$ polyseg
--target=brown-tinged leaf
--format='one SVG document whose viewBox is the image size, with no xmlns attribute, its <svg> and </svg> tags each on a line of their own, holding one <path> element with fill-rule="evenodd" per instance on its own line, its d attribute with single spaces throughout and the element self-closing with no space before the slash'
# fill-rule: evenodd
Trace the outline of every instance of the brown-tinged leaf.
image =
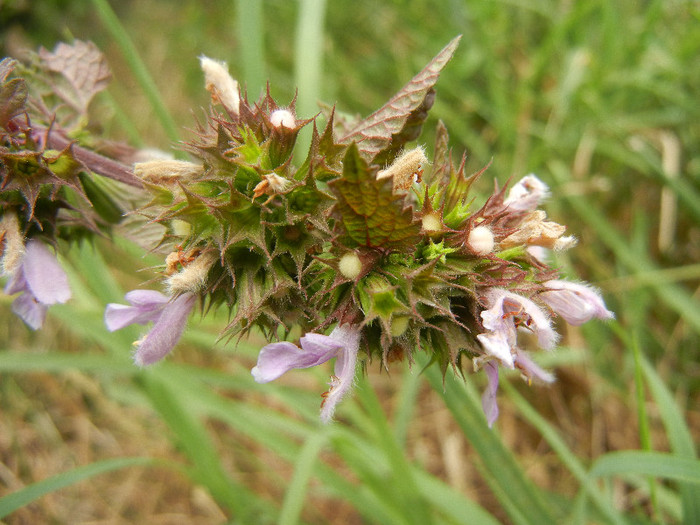
<svg viewBox="0 0 700 525">
<path fill-rule="evenodd" d="M 61 42 L 55 47 L 53 53 L 41 47 L 39 54 L 42 64 L 49 70 L 61 75 L 72 89 L 72 94 L 61 92 L 67 103 L 84 113 L 95 94 L 106 87 L 111 77 L 110 71 L 104 56 L 93 43 L 77 40 L 71 45 Z"/>
<path fill-rule="evenodd" d="M 434 94 L 433 87 L 437 81 L 441 71 L 453 55 L 461 37 L 457 36 L 444 48 L 408 83 L 381 108 L 363 120 L 348 133 L 340 139 L 341 143 L 356 142 L 363 157 L 368 161 L 373 159 L 377 162 L 386 162 L 391 160 L 391 155 L 382 155 L 384 151 L 397 152 L 404 143 L 417 138 L 416 131 L 420 132 L 420 127 L 427 116 L 427 111 L 432 105 Z"/>
<path fill-rule="evenodd" d="M 414 248 L 419 240 L 420 224 L 414 219 L 412 208 L 405 205 L 405 196 L 393 193 L 393 184 L 390 178 L 377 180 L 375 169 L 370 168 L 362 158 L 356 145 L 351 144 L 344 158 L 342 177 L 329 183 L 330 188 L 338 199 L 332 211 L 338 219 L 339 228 L 342 232 L 341 241 L 348 247 L 358 247 L 381 248 L 387 250 L 408 251 Z"/>
</svg>

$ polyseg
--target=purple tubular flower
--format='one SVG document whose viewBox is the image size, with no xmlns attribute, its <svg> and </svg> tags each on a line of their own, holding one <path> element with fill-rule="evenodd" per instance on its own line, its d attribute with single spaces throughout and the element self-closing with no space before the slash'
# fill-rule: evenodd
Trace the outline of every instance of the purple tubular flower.
<svg viewBox="0 0 700 525">
<path fill-rule="evenodd" d="M 139 366 L 145 366 L 150 365 L 164 358 L 174 347 L 183 333 L 189 315 L 195 304 L 195 295 L 188 293 L 172 298 L 156 291 L 144 290 L 134 290 L 126 294 L 125 298 L 132 306 L 112 303 L 108 304 L 105 311 L 105 323 L 109 331 L 114 331 L 133 324 L 144 324 L 148 322 L 154 322 L 153 328 L 138 342 L 138 346 L 134 355 L 134 361 Z"/>
<path fill-rule="evenodd" d="M 33 330 L 39 329 L 42 325 L 49 306 L 58 303 L 65 303 L 71 296 L 67 276 L 54 255 L 43 243 L 37 240 L 30 240 L 26 245 L 24 254 L 19 268 L 13 273 L 4 290 L 6 294 L 22 293 L 13 301 L 12 311 L 22 319 Z"/>
<path fill-rule="evenodd" d="M 599 292 L 592 287 L 587 285 L 560 280 L 550 280 L 543 284 L 548 290 L 538 296 L 559 315 L 565 319 L 570 325 L 578 326 L 594 318 L 605 319 L 613 319 L 615 314 L 607 309 Z"/>
<path fill-rule="evenodd" d="M 279 342 L 266 345 L 259 354 L 257 364 L 251 372 L 255 380 L 260 383 L 265 383 L 276 379 L 291 369 L 312 367 L 326 362 L 337 356 L 329 391 L 323 394 L 324 399 L 322 403 L 321 418 L 325 424 L 332 420 L 336 405 L 349 392 L 353 385 L 361 332 L 359 326 L 347 324 L 335 328 L 329 336 L 311 333 L 304 336 L 300 339 L 301 348 L 289 342 Z"/>
<path fill-rule="evenodd" d="M 497 364 L 492 361 L 488 361 L 482 366 L 487 375 L 488 381 L 487 387 L 482 396 L 482 407 L 488 423 L 488 427 L 492 427 L 499 414 L 499 410 L 497 402 L 497 394 L 499 383 L 499 372 Z"/>
</svg>

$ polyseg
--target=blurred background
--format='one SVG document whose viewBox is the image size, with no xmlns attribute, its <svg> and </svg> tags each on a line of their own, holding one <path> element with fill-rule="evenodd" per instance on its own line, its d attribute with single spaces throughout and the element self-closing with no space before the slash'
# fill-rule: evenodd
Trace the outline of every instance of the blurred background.
<svg viewBox="0 0 700 525">
<path fill-rule="evenodd" d="M 51 310 L 45 328 L 33 334 L 10 313 L 11 297 L 0 295 L 0 496 L 33 487 L 36 495 L 6 518 L 7 523 L 532 523 L 569 523 L 693 523 L 700 515 L 693 486 L 630 471 L 593 482 L 596 462 L 609 452 L 654 450 L 694 458 L 700 428 L 700 3 L 689 1 L 448 0 L 325 2 L 319 0 L 95 1 L 6 0 L 0 1 L 1 56 L 26 57 L 28 51 L 76 38 L 93 41 L 107 56 L 114 80 L 94 104 L 93 131 L 137 146 L 171 150 L 177 140 L 187 140 L 209 103 L 198 61 L 200 54 L 227 61 L 231 72 L 255 100 L 269 79 L 271 94 L 282 104 L 290 103 L 299 85 L 298 116 L 313 117 L 321 100 L 347 113 L 367 115 L 387 101 L 453 37 L 462 33 L 462 42 L 437 84 L 437 98 L 419 142 L 431 152 L 438 119 L 447 125 L 454 157 L 467 154 L 467 173 L 492 162 L 476 190 L 489 195 L 493 185 L 534 172 L 553 190 L 547 213 L 579 238 L 579 246 L 556 259 L 565 276 L 599 286 L 617 321 L 561 328 L 563 347 L 541 359 L 559 378 L 552 387 L 529 386 L 514 375 L 504 380 L 500 396 L 501 415 L 492 431 L 484 431 L 477 400 L 485 381 L 480 375 L 436 377 L 419 364 L 396 363 L 389 375 L 373 362 L 331 429 L 317 423 L 319 385 L 327 381 L 328 370 L 296 372 L 275 385 L 255 385 L 249 374 L 262 340 L 217 341 L 227 312 L 192 317 L 186 336 L 168 361 L 147 373 L 132 368 L 129 349 L 139 330 L 108 334 L 102 324 L 103 307 L 154 276 L 145 269 L 156 263 L 124 239 L 73 247 L 65 258 L 75 299 Z M 132 43 L 171 117 L 171 129 L 158 117 L 135 71 L 127 42 Z M 37 482 L 64 473 L 63 484 L 45 488 Z M 124 460 L 147 457 L 135 467 Z"/>
</svg>

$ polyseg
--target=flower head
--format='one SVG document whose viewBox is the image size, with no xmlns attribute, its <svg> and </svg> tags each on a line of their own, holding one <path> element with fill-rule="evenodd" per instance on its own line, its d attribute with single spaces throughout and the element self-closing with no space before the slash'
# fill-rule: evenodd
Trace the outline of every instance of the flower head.
<svg viewBox="0 0 700 525">
<path fill-rule="evenodd" d="M 105 313 L 105 323 L 109 331 L 114 331 L 133 324 L 144 324 L 148 322 L 154 323 L 150 331 L 139 341 L 134 357 L 135 363 L 140 366 L 150 365 L 162 359 L 172 350 L 182 334 L 188 317 L 195 303 L 195 295 L 188 293 L 182 294 L 174 298 L 167 296 L 156 291 L 146 290 L 134 290 L 127 293 L 125 298 L 132 306 L 112 303 L 108 304 Z"/>
<path fill-rule="evenodd" d="M 277 342 L 266 345 L 259 354 L 257 364 L 251 372 L 255 380 L 260 383 L 265 383 L 276 379 L 291 369 L 312 367 L 326 362 L 334 357 L 337 357 L 329 391 L 323 394 L 324 399 L 322 403 L 321 418 L 326 423 L 332 420 L 336 405 L 350 390 L 353 384 L 360 339 L 360 328 L 354 324 L 338 325 L 329 336 L 312 333 L 307 334 L 300 339 L 301 348 L 289 342 Z"/>
<path fill-rule="evenodd" d="M 39 329 L 42 325 L 49 306 L 58 303 L 65 303 L 71 296 L 67 277 L 57 260 L 43 242 L 36 240 L 31 240 L 27 243 L 19 266 L 11 276 L 4 289 L 7 294 L 22 293 L 13 301 L 12 311 L 22 319 L 33 330 Z"/>
</svg>

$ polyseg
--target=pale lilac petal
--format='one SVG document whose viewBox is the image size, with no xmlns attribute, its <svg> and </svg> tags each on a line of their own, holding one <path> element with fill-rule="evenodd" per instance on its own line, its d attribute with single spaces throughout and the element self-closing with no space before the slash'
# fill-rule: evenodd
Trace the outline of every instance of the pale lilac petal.
<svg viewBox="0 0 700 525">
<path fill-rule="evenodd" d="M 534 379 L 546 383 L 551 383 L 555 381 L 555 378 L 553 374 L 544 370 L 531 360 L 529 356 L 525 352 L 518 350 L 515 357 L 515 365 L 523 374 L 526 377 L 530 380 Z"/>
<path fill-rule="evenodd" d="M 266 345 L 260 352 L 257 363 L 251 372 L 256 382 L 265 383 L 276 379 L 291 369 L 312 367 L 325 362 L 336 356 L 342 348 L 342 344 L 328 336 L 317 334 L 308 334 L 300 339 L 303 349 L 289 342 L 277 342 Z"/>
<path fill-rule="evenodd" d="M 497 364 L 492 361 L 484 363 L 483 367 L 488 379 L 488 384 L 482 396 L 482 407 L 488 423 L 488 427 L 492 427 L 499 414 L 499 410 L 497 402 L 497 394 L 499 383 L 499 372 Z"/>
<path fill-rule="evenodd" d="M 14 300 L 12 304 L 12 311 L 26 323 L 31 329 L 36 330 L 41 327 L 45 319 L 48 308 L 45 304 L 40 303 L 29 293 L 23 293 Z"/>
<path fill-rule="evenodd" d="M 183 294 L 170 302 L 164 307 L 161 314 L 147 335 L 143 338 L 134 355 L 134 360 L 137 365 L 142 366 L 150 365 L 164 358 L 174 347 L 183 333 L 189 315 L 195 304 L 195 296 L 191 294 Z"/>
<path fill-rule="evenodd" d="M 607 309 L 599 292 L 591 286 L 560 280 L 552 280 L 544 283 L 549 290 L 540 294 L 540 298 L 558 314 L 570 324 L 577 326 L 589 321 L 594 318 L 605 319 L 613 319 L 615 314 Z"/>
<path fill-rule="evenodd" d="M 482 345 L 487 355 L 495 357 L 505 366 L 509 368 L 514 368 L 514 360 L 511 350 L 512 346 L 507 337 L 501 332 L 488 332 L 486 333 L 478 334 L 477 338 Z"/>
<path fill-rule="evenodd" d="M 144 310 L 131 306 L 114 303 L 109 303 L 106 307 L 104 317 L 105 323 L 109 331 L 114 331 L 123 328 L 132 324 L 144 324 L 148 322 L 155 322 L 160 315 L 163 306 L 158 310 Z"/>
<path fill-rule="evenodd" d="M 65 303 L 71 296 L 67 275 L 58 262 L 55 256 L 43 242 L 36 240 L 31 240 L 26 245 L 25 253 L 22 262 L 22 269 L 29 289 L 38 301 L 46 305 L 58 303 Z"/>
<path fill-rule="evenodd" d="M 157 291 L 136 289 L 125 294 L 125 298 L 132 306 L 143 306 L 151 308 L 155 305 L 165 305 L 170 301 L 170 297 Z"/>
<path fill-rule="evenodd" d="M 10 277 L 7 282 L 4 289 L 4 293 L 8 295 L 12 295 L 16 293 L 28 291 L 28 288 L 21 265 Z"/>
<path fill-rule="evenodd" d="M 170 301 L 169 297 L 159 292 L 151 290 L 134 290 L 127 293 L 124 298 L 133 306 L 114 303 L 109 303 L 106 308 L 104 317 L 105 323 L 109 331 L 114 331 L 123 328 L 132 324 L 144 324 L 157 321 L 165 307 Z"/>
<path fill-rule="evenodd" d="M 344 342 L 344 351 L 339 354 L 334 367 L 335 374 L 330 383 L 330 388 L 324 399 L 321 410 L 321 420 L 325 423 L 329 423 L 332 419 L 337 405 L 353 387 L 361 332 L 358 326 L 349 324 L 336 327 L 329 337 L 331 337 Z"/>
</svg>

